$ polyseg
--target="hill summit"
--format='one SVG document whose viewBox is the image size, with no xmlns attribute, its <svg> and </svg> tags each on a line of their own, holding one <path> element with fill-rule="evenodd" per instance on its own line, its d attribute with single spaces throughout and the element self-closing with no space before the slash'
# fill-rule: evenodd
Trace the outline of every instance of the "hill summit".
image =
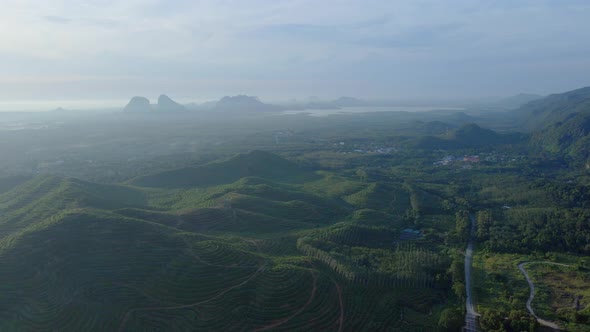
<svg viewBox="0 0 590 332">
<path fill-rule="evenodd" d="M 186 111 L 186 108 L 182 105 L 176 102 L 166 95 L 160 95 L 158 99 L 157 109 L 158 111 L 173 112 L 179 112 Z"/>
<path fill-rule="evenodd" d="M 590 156 L 590 86 L 562 93 L 553 94 L 541 99 L 528 103 L 516 111 L 521 116 L 522 126 L 532 132 L 531 141 L 532 146 L 550 153 L 567 157 L 578 163 L 588 163 Z"/>
<path fill-rule="evenodd" d="M 148 112 L 151 110 L 151 106 L 149 101 L 147 98 L 139 96 L 134 96 L 124 108 L 123 111 L 128 112 Z"/>
<path fill-rule="evenodd" d="M 427 149 L 452 149 L 471 148 L 495 145 L 521 142 L 525 137 L 520 134 L 500 134 L 491 129 L 483 128 L 474 123 L 468 123 L 444 135 L 436 136 L 423 136 L 411 142 L 410 145 L 416 148 Z"/>
<path fill-rule="evenodd" d="M 128 104 L 124 107 L 123 112 L 141 113 L 145 113 L 153 111 L 172 112 L 180 112 L 188 110 L 184 106 L 176 102 L 166 95 L 159 95 L 158 101 L 156 105 L 151 105 L 149 99 L 141 96 L 136 96 L 132 97 Z"/>
<path fill-rule="evenodd" d="M 535 100 L 526 104 L 514 112 L 520 113 L 524 118 L 524 127 L 529 130 L 538 130 L 550 126 L 555 123 L 565 121 L 578 113 L 590 113 L 590 86 L 558 94 L 553 94 L 541 99 Z"/>
<path fill-rule="evenodd" d="M 449 138 L 465 142 L 475 142 L 485 143 L 498 139 L 499 134 L 494 131 L 490 129 L 483 128 L 478 125 L 474 123 L 470 123 L 462 126 L 450 132 Z"/>
<path fill-rule="evenodd" d="M 215 110 L 220 111 L 240 111 L 244 112 L 259 111 L 276 111 L 281 109 L 279 107 L 261 102 L 257 97 L 244 95 L 237 95 L 235 96 L 226 96 L 222 98 L 217 102 L 215 106 Z"/>
</svg>

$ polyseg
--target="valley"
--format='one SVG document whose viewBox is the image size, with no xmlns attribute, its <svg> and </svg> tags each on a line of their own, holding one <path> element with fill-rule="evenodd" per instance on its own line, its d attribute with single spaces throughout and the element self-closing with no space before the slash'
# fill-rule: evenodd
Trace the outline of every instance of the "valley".
<svg viewBox="0 0 590 332">
<path fill-rule="evenodd" d="M 518 131 L 527 121 L 529 103 L 511 131 L 506 131 L 503 117 L 482 119 L 476 111 L 388 112 L 336 115 L 328 117 L 297 115 L 239 114 L 230 119 L 186 111 L 167 114 L 104 114 L 83 118 L 65 116 L 59 130 L 47 128 L 0 132 L 2 136 L 13 141 L 28 134 L 26 143 L 0 143 L 3 153 L 15 158 L 3 159 L 0 180 L 0 330 L 141 331 L 155 330 L 278 331 L 306 330 L 335 331 L 455 331 L 465 326 L 471 331 L 537 330 L 541 326 L 527 310 L 528 286 L 517 265 L 525 261 L 563 262 L 576 268 L 576 273 L 539 270 L 529 272 L 540 290 L 532 305 L 554 323 L 573 331 L 585 331 L 590 314 L 583 286 L 588 277 L 590 227 L 588 212 L 590 175 L 585 167 L 583 150 L 552 154 L 535 146 L 551 125 L 532 132 Z M 578 305 L 573 309 L 556 294 L 568 294 Z M 568 281 L 569 289 L 556 288 L 555 278 Z M 76 142 L 78 149 L 65 148 L 62 142 Z M 20 144 L 26 144 L 25 155 L 14 152 Z"/>
</svg>

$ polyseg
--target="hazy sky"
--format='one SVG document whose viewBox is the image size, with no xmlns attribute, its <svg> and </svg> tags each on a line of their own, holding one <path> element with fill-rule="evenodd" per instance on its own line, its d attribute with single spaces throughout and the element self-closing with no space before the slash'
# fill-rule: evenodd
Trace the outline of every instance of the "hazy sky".
<svg viewBox="0 0 590 332">
<path fill-rule="evenodd" d="M 257 95 L 264 99 L 316 96 L 329 97 L 344 95 L 367 97 L 444 97 L 507 95 L 522 92 L 545 93 L 562 91 L 590 85 L 590 0 L 406 0 L 320 0 L 120 0 L 81 1 L 67 0 L 10 0 L 2 3 L 0 14 L 0 101 L 39 99 L 126 99 L 134 95 L 143 95 L 153 99 L 163 92 L 174 98 L 201 100 L 239 93 Z"/>
</svg>

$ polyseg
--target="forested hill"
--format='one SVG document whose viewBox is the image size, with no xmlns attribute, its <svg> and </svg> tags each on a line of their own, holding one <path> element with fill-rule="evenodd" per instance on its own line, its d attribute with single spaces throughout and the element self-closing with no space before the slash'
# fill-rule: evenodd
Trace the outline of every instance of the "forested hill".
<svg viewBox="0 0 590 332">
<path fill-rule="evenodd" d="M 590 156 L 590 108 L 588 111 L 574 114 L 564 121 L 560 121 L 552 124 L 542 130 L 536 132 L 532 135 L 531 140 L 532 144 L 548 152 L 565 156 L 579 162 L 585 162 L 589 160 Z"/>
<path fill-rule="evenodd" d="M 470 123 L 462 126 L 445 134 L 437 136 L 426 136 L 420 137 L 415 140 L 410 142 L 409 145 L 415 148 L 426 149 L 453 149 L 472 148 L 505 144 L 524 142 L 524 135 L 515 133 L 507 134 L 500 134 L 491 129 L 483 128 L 474 123 Z"/>
<path fill-rule="evenodd" d="M 558 122 L 564 122 L 580 113 L 590 113 L 590 86 L 558 94 L 553 94 L 541 99 L 535 100 L 524 105 L 515 111 L 523 116 L 523 124 L 524 128 L 533 131 L 542 129 Z"/>
<path fill-rule="evenodd" d="M 590 156 L 590 87 L 586 87 L 560 94 L 554 94 L 542 99 L 528 103 L 517 111 L 524 115 L 524 127 L 533 131 L 531 142 L 533 146 L 545 151 L 572 159 L 579 162 L 586 162 Z"/>
</svg>

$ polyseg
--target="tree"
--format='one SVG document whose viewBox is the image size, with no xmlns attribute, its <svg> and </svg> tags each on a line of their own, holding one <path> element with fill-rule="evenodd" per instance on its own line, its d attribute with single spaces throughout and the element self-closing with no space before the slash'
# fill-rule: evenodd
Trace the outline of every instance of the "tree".
<svg viewBox="0 0 590 332">
<path fill-rule="evenodd" d="M 470 229 L 470 225 L 469 214 L 467 211 L 463 210 L 456 212 L 456 231 L 460 238 L 461 238 L 462 242 L 466 242 L 469 236 Z"/>
<path fill-rule="evenodd" d="M 366 182 L 368 176 L 366 171 L 362 168 L 358 168 L 360 169 L 357 169 L 355 174 L 358 176 L 360 181 L 362 182 Z"/>
<path fill-rule="evenodd" d="M 460 282 L 454 282 L 452 286 L 452 288 L 458 298 L 462 300 L 466 298 L 466 289 L 464 283 Z"/>
<path fill-rule="evenodd" d="M 452 279 L 453 282 L 464 282 L 465 278 L 465 266 L 463 262 L 460 258 L 460 256 L 455 256 L 457 257 L 454 257 L 450 267 L 450 272 Z"/>
<path fill-rule="evenodd" d="M 559 308 L 557 311 L 558 316 L 563 319 L 569 322 L 575 323 L 579 323 L 583 320 L 583 316 L 582 316 L 573 308 Z"/>
<path fill-rule="evenodd" d="M 447 308 L 442 311 L 438 321 L 438 325 L 443 328 L 447 331 L 459 331 L 463 325 L 463 314 L 459 309 L 455 308 Z"/>
<path fill-rule="evenodd" d="M 532 332 L 536 330 L 537 322 L 535 318 L 527 312 L 523 310 L 511 310 L 508 317 L 507 324 L 511 331 L 517 331 L 522 332 L 530 331 Z"/>
<path fill-rule="evenodd" d="M 487 240 L 489 237 L 489 230 L 493 222 L 492 213 L 488 210 L 482 210 L 477 213 L 477 222 L 476 235 L 478 240 L 483 241 Z"/>
<path fill-rule="evenodd" d="M 507 330 L 504 325 L 504 322 L 506 314 L 500 310 L 492 309 L 483 310 L 481 317 L 479 321 L 481 327 L 483 331 L 498 332 L 506 332 Z"/>
</svg>

